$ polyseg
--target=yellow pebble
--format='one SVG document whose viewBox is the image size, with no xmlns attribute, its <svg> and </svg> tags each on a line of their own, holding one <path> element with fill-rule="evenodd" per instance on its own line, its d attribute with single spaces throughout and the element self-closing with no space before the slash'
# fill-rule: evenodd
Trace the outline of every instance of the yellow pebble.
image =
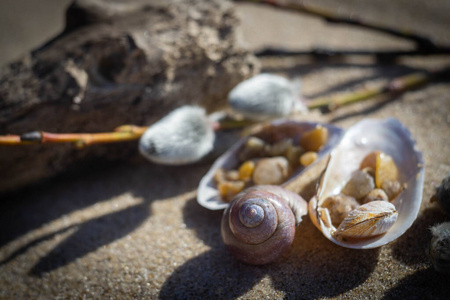
<svg viewBox="0 0 450 300">
<path fill-rule="evenodd" d="M 245 161 L 239 168 L 239 179 L 244 181 L 248 181 L 251 180 L 255 167 L 255 163 L 252 161 Z"/>
<path fill-rule="evenodd" d="M 226 202 L 230 202 L 234 197 L 235 196 L 244 189 L 245 185 L 246 184 L 242 181 L 225 181 L 218 184 L 218 189 L 223 201 Z"/>
<path fill-rule="evenodd" d="M 307 166 L 314 162 L 318 157 L 318 155 L 316 152 L 310 151 L 305 153 L 300 157 L 300 164 L 306 167 Z"/>
<path fill-rule="evenodd" d="M 303 134 L 300 140 L 300 145 L 307 151 L 317 151 L 324 145 L 325 145 L 328 139 L 328 129 L 324 127 L 320 126 L 318 126 L 318 127 Z"/>
</svg>

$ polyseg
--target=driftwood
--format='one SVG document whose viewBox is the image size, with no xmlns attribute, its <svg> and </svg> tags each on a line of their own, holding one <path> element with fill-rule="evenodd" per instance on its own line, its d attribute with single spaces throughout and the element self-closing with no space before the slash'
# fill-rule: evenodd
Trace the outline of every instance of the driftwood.
<svg viewBox="0 0 450 300">
<path fill-rule="evenodd" d="M 238 44 L 236 32 L 237 19 L 231 2 L 220 0 L 176 0 L 118 1 L 82 0 L 73 2 L 67 12 L 67 20 L 64 32 L 26 57 L 4 68 L 0 74 L 0 134 L 20 134 L 35 130 L 55 132 L 105 132 L 123 124 L 149 125 L 176 107 L 186 104 L 199 104 L 211 112 L 226 104 L 226 95 L 233 86 L 257 72 L 257 63 L 255 58 Z M 79 150 L 70 145 L 36 145 L 9 147 L 0 147 L 0 192 L 11 190 L 39 180 L 53 176 L 73 165 L 99 158 L 114 159 L 136 152 L 136 142 L 129 142 L 124 144 L 96 145 Z"/>
</svg>

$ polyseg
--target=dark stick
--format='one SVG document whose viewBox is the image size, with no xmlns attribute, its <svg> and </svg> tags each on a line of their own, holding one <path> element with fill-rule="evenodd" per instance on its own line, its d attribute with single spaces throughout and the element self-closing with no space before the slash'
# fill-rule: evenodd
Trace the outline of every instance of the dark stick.
<svg viewBox="0 0 450 300">
<path fill-rule="evenodd" d="M 237 2 L 246 2 L 270 5 L 274 7 L 291 11 L 301 12 L 320 17 L 331 23 L 339 23 L 361 27 L 385 33 L 394 36 L 410 40 L 416 43 L 417 49 L 425 51 L 433 51 L 437 46 L 429 38 L 412 33 L 407 30 L 397 30 L 380 24 L 370 23 L 361 19 L 341 17 L 333 12 L 301 3 L 282 2 L 278 0 L 234 0 Z"/>
<path fill-rule="evenodd" d="M 368 56 L 374 56 L 382 60 L 394 59 L 400 56 L 420 56 L 443 55 L 450 55 L 450 47 L 438 47 L 428 50 L 388 50 L 382 51 L 360 50 L 336 50 L 324 48 L 317 48 L 310 50 L 291 50 L 279 48 L 272 48 L 268 47 L 258 51 L 254 54 L 258 57 L 279 56 L 304 56 L 325 57 L 323 58 L 353 55 Z"/>
</svg>

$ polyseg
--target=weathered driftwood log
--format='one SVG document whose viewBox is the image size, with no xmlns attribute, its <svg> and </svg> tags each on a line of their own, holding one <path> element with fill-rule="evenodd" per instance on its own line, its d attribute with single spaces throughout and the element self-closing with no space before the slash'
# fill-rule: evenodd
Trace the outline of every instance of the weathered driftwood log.
<svg viewBox="0 0 450 300">
<path fill-rule="evenodd" d="M 0 134 L 20 134 L 35 130 L 55 132 L 99 132 L 110 131 L 122 124 L 149 125 L 176 107 L 186 104 L 198 104 L 212 111 L 225 105 L 227 92 L 239 82 L 257 72 L 256 59 L 239 45 L 236 30 L 238 22 L 232 3 L 222 0 L 150 0 L 120 1 L 80 0 L 74 2 L 68 10 L 66 28 L 62 34 L 25 58 L 6 67 L 0 72 Z M 132 142 L 124 144 L 95 145 L 79 150 L 68 144 L 50 145 L 34 145 L 14 147 L 0 147 L 0 193 L 52 176 L 74 164 L 94 158 L 119 158 L 134 152 L 137 144 Z"/>
</svg>

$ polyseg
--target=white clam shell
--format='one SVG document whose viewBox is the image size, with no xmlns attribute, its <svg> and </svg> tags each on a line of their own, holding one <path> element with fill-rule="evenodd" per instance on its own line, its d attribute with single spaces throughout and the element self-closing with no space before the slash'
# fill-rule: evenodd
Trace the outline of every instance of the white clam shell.
<svg viewBox="0 0 450 300">
<path fill-rule="evenodd" d="M 228 203 L 222 201 L 214 181 L 214 175 L 219 168 L 231 169 L 236 168 L 239 166 L 238 154 L 249 137 L 245 137 L 240 140 L 216 160 L 210 169 L 202 179 L 199 184 L 198 189 L 197 200 L 200 205 L 211 210 L 216 210 L 225 209 L 228 205 Z M 332 125 L 313 122 L 303 122 L 291 121 L 282 119 L 270 122 L 273 128 L 286 125 L 294 127 L 296 132 L 295 136 L 292 136 L 294 143 L 298 144 L 299 140 L 303 133 L 313 129 L 320 125 L 328 129 L 328 140 L 318 153 L 318 161 L 329 153 L 334 146 L 338 144 L 343 135 L 343 131 L 342 129 Z M 305 168 L 301 166 L 295 170 L 290 178 L 294 178 L 312 166 L 314 163 Z"/>
<path fill-rule="evenodd" d="M 350 238 L 365 238 L 383 234 L 389 230 L 398 218 L 398 213 L 392 203 L 385 201 L 374 201 L 366 204 L 362 205 L 348 213 L 347 217 L 343 220 L 337 229 L 334 235 Z"/>
<path fill-rule="evenodd" d="M 309 206 L 309 213 L 313 222 L 329 240 L 341 246 L 358 249 L 369 249 L 384 245 L 400 237 L 412 224 L 416 218 L 420 208 L 422 198 L 424 175 L 424 165 L 421 152 L 416 148 L 416 144 L 407 128 L 394 118 L 389 118 L 384 120 L 368 119 L 363 120 L 349 128 L 339 144 L 331 153 L 329 163 L 320 180 L 316 196 L 311 199 Z M 383 234 L 368 238 L 352 240 L 345 240 L 337 239 L 335 235 L 335 228 L 327 222 L 323 210 L 320 206 L 323 200 L 332 195 L 338 194 L 350 177 L 352 172 L 358 169 L 360 163 L 366 155 L 375 150 L 381 151 L 392 157 L 399 171 L 399 182 L 406 184 L 406 188 L 392 201 L 398 214 L 396 222 Z"/>
</svg>

